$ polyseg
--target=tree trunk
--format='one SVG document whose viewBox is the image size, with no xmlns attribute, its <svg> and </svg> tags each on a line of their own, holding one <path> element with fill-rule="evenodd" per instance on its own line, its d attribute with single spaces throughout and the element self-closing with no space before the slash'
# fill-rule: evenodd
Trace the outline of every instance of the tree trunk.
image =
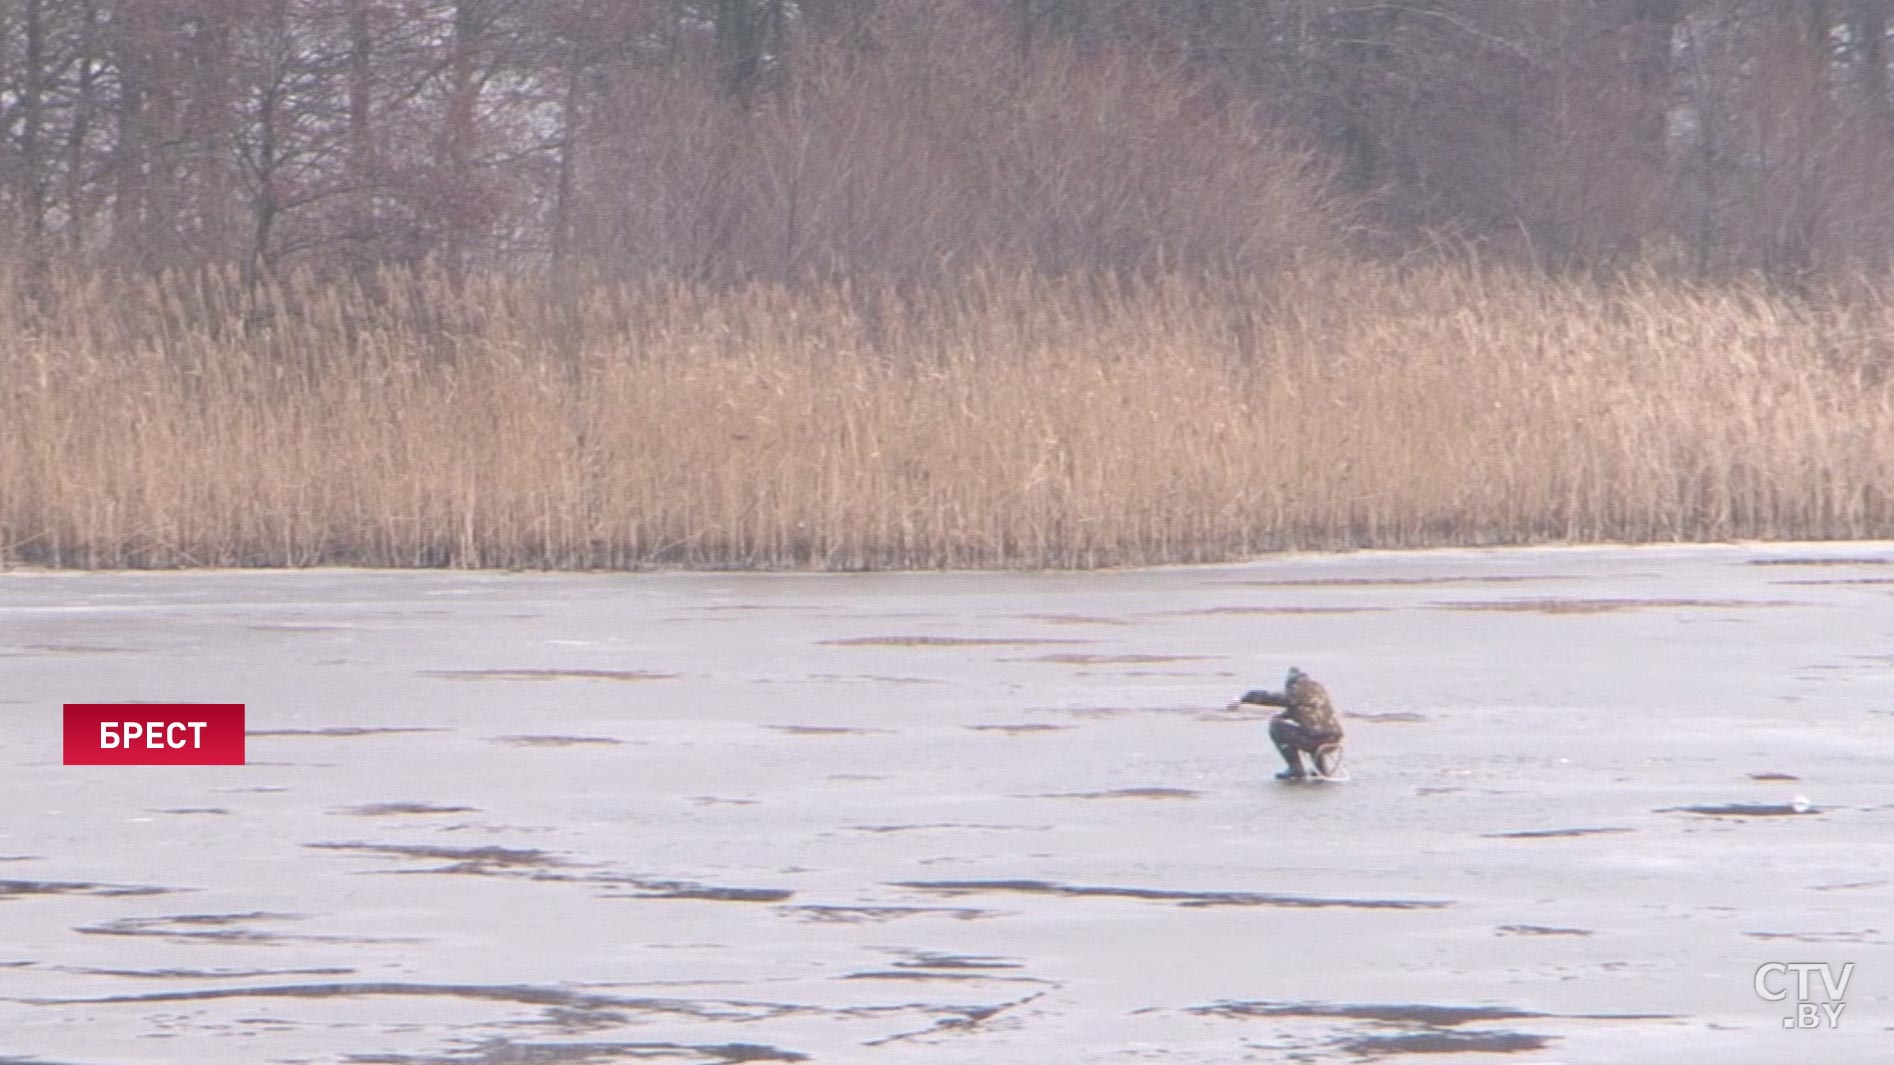
<svg viewBox="0 0 1894 1065">
<path fill-rule="evenodd" d="M 284 82 L 283 64 L 288 62 L 290 48 L 287 37 L 285 0 L 273 0 L 268 11 L 269 60 L 257 88 L 256 112 L 254 116 L 256 147 L 251 162 L 255 177 L 255 187 L 251 209 L 251 231 L 244 263 L 245 288 L 251 291 L 270 273 L 273 262 L 274 228 L 281 209 L 279 178 L 280 151 L 279 142 Z"/>
<path fill-rule="evenodd" d="M 86 176 L 93 163 L 87 152 L 87 142 L 97 114 L 97 101 L 102 71 L 97 0 L 88 0 L 82 7 L 72 117 L 68 126 L 64 155 L 64 204 L 68 219 L 66 250 L 73 255 L 84 251 L 91 222 L 91 201 L 93 193 Z"/>
<path fill-rule="evenodd" d="M 371 14 L 372 0 L 350 0 L 348 14 L 347 133 L 347 181 L 352 188 L 347 194 L 345 253 L 351 269 L 359 272 L 366 269 L 375 257 L 367 251 L 373 237 L 375 208 L 374 186 L 377 180 L 377 163 L 372 131 L 373 65 L 374 57 Z"/>
<path fill-rule="evenodd" d="M 24 68 L 21 72 L 21 131 L 19 143 L 21 182 L 22 225 L 29 276 L 37 278 L 44 268 L 44 243 L 48 192 L 46 163 L 42 146 L 46 85 L 46 33 L 42 0 L 26 0 L 24 12 Z"/>
<path fill-rule="evenodd" d="M 187 142 L 181 183 L 189 189 L 182 206 L 189 217 L 181 220 L 195 245 L 214 259 L 225 260 L 234 251 L 240 219 L 232 219 L 231 205 L 236 198 L 228 148 L 234 134 L 232 88 L 232 24 L 245 15 L 232 2 L 203 3 L 190 25 L 187 46 L 191 82 L 179 136 Z"/>
<path fill-rule="evenodd" d="M 876 0 L 804 0 L 801 5 L 814 31 L 826 39 L 839 42 L 851 56 L 868 52 L 873 46 L 871 27 L 875 12 Z"/>
<path fill-rule="evenodd" d="M 453 36 L 449 64 L 450 87 L 441 145 L 441 163 L 447 184 L 444 194 L 445 259 L 449 275 L 457 280 L 463 276 L 478 197 L 474 185 L 475 120 L 480 87 L 476 76 L 478 56 L 485 27 L 480 9 L 482 0 L 457 0 L 454 6 Z"/>
<path fill-rule="evenodd" d="M 582 49 L 576 45 L 572 48 L 565 90 L 561 108 L 561 137 L 558 150 L 558 167 L 551 235 L 551 254 L 554 271 L 562 269 L 569 255 L 573 229 L 572 224 L 578 126 L 580 121 L 580 103 L 585 67 Z"/>
<path fill-rule="evenodd" d="M 727 92 L 747 107 L 770 54 L 781 51 L 785 11 L 785 0 L 718 0 L 715 12 L 714 27 L 721 68 L 721 80 Z"/>
<path fill-rule="evenodd" d="M 1627 28 L 1627 59 L 1632 82 L 1637 91 L 1637 128 L 1633 131 L 1637 150 L 1648 162 L 1659 163 L 1665 158 L 1672 88 L 1671 63 L 1673 40 L 1680 13 L 1678 0 L 1633 0 Z"/>
<path fill-rule="evenodd" d="M 118 0 L 111 22 L 119 84 L 114 115 L 114 132 L 112 157 L 113 191 L 111 206 L 113 243 L 136 256 L 139 248 L 149 249 L 143 232 L 148 198 L 147 103 L 147 67 L 144 39 L 150 28 L 141 0 Z"/>
<path fill-rule="evenodd" d="M 1888 59 L 1886 47 L 1889 18 L 1889 0 L 1854 0 L 1851 12 L 1851 36 L 1858 48 L 1859 85 L 1864 105 L 1885 136 L 1894 133 L 1894 103 L 1889 94 Z"/>
</svg>

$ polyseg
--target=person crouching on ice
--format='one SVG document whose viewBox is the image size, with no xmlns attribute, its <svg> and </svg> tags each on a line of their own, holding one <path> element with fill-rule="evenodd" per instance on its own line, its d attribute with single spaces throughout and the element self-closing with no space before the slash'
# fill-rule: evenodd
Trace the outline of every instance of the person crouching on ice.
<svg viewBox="0 0 1894 1065">
<path fill-rule="evenodd" d="M 1338 716 L 1324 687 L 1296 667 L 1288 670 L 1282 693 L 1255 689 L 1246 693 L 1229 709 L 1236 709 L 1245 704 L 1284 708 L 1269 721 L 1269 736 L 1288 766 L 1276 776 L 1282 780 L 1300 780 L 1310 776 L 1303 767 L 1302 754 L 1309 754 L 1316 779 L 1334 779 L 1340 769 L 1343 733 Z"/>
</svg>

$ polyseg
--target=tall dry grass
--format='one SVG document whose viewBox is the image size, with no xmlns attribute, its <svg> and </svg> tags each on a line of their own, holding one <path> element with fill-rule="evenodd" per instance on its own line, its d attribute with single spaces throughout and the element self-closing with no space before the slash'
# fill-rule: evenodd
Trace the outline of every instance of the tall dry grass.
<svg viewBox="0 0 1894 1065">
<path fill-rule="evenodd" d="M 1126 287 L 992 271 L 920 293 L 474 280 L 457 292 L 429 274 L 385 275 L 374 292 L 311 281 L 289 283 L 250 308 L 230 277 L 173 278 L 140 288 L 72 277 L 56 283 L 37 314 L 0 310 L 0 559 L 63 567 L 362 564 L 367 566 L 1069 567 L 1224 559 L 1276 549 L 1578 541 L 1876 537 L 1894 534 L 1894 307 L 1870 287 L 1849 301 L 1792 301 L 1758 288 L 1700 288 L 1643 277 L 1593 284 L 1457 266 L 1398 271 L 1362 265 L 1250 284 L 1173 280 Z M 0 307 L 27 303 L 20 286 L 0 282 Z"/>
</svg>

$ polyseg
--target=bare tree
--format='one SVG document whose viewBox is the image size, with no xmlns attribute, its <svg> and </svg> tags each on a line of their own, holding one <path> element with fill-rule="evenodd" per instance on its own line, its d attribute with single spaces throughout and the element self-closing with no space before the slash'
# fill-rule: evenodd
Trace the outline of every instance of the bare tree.
<svg viewBox="0 0 1894 1065">
<path fill-rule="evenodd" d="M 1146 269 L 1150 263 L 1257 262 L 1264 238 L 1236 212 L 1278 179 L 1362 222 L 1368 249 L 1399 253 L 1466 241 L 1552 269 L 1613 267 L 1647 256 L 1710 274 L 1755 269 L 1797 285 L 1829 269 L 1885 259 L 1894 242 L 1894 205 L 1879 176 L 1894 168 L 1894 99 L 1887 46 L 1890 0 L 1175 0 L 957 0 L 897 4 L 863 0 L 0 0 L 0 209 L 10 255 L 30 267 L 77 255 L 127 268 L 236 263 L 256 280 L 292 261 L 367 274 L 376 264 L 440 259 L 452 268 L 551 263 L 716 277 L 911 276 L 1009 256 L 1052 271 Z M 1274 166 L 1311 151 L 1320 195 Z"/>
</svg>

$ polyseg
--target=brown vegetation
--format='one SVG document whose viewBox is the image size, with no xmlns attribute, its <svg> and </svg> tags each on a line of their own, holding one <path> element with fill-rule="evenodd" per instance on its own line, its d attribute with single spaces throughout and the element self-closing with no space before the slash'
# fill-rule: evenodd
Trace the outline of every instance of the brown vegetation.
<svg viewBox="0 0 1894 1065">
<path fill-rule="evenodd" d="M 0 0 L 0 560 L 66 566 L 312 565 L 887 567 L 1074 566 L 1223 559 L 1282 548 L 1760 537 L 1862 537 L 1894 534 L 1894 314 L 1883 286 L 1894 236 L 1887 1 L 1724 0 L 1124 3 L 1119 0 L 675 0 L 611 4 L 556 0 Z"/>
<path fill-rule="evenodd" d="M 1771 295 L 1767 290 L 1658 282 L 1557 282 L 1506 270 L 1352 268 L 1249 285 L 1167 281 L 1116 289 L 1002 273 L 923 293 L 599 284 L 577 291 L 537 281 L 384 277 L 383 296 L 314 281 L 272 288 L 268 320 L 245 320 L 237 277 L 108 287 L 68 282 L 52 317 L 0 323 L 0 556 L 59 566 L 291 565 L 963 567 L 1076 566 L 1225 559 L 1273 549 L 1590 540 L 1867 537 L 1894 534 L 1894 386 L 1887 362 L 1894 312 Z"/>
</svg>

